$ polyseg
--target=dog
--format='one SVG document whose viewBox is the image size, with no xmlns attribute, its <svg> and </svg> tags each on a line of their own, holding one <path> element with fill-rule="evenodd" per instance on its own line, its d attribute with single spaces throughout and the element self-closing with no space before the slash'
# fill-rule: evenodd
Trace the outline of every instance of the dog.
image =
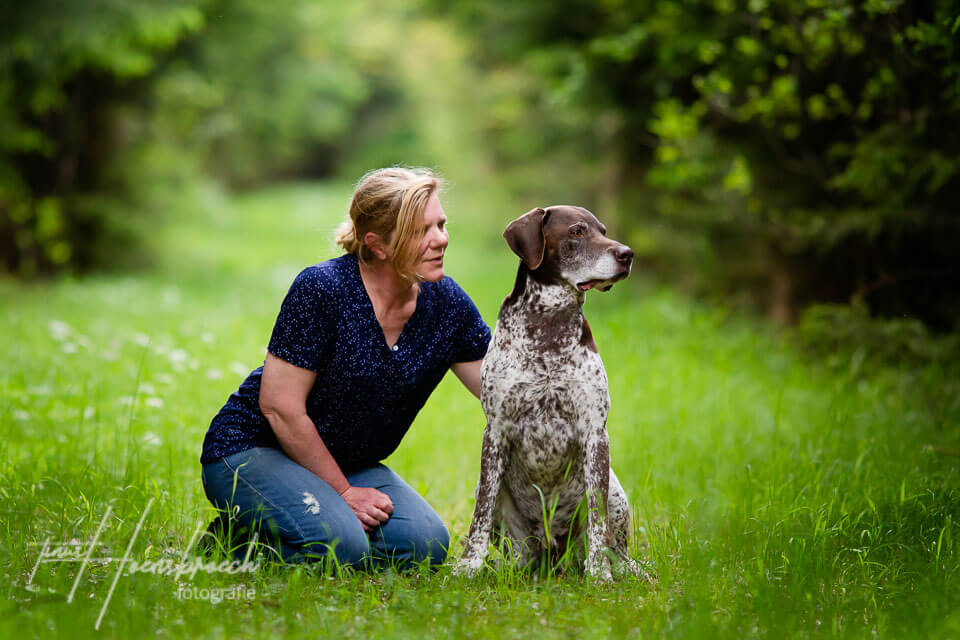
<svg viewBox="0 0 960 640">
<path fill-rule="evenodd" d="M 477 485 L 475 511 L 463 553 L 453 571 L 460 575 L 472 575 L 482 566 L 490 543 L 505 537 L 516 560 L 521 566 L 537 566 L 543 557 L 562 558 L 568 549 L 575 554 L 584 548 L 582 535 L 586 534 L 585 572 L 604 581 L 612 579 L 609 549 L 618 561 L 616 570 L 651 579 L 648 573 L 627 555 L 630 515 L 627 498 L 611 467 L 606 420 L 610 406 L 607 376 L 582 308 L 587 290 L 607 290 L 630 274 L 633 252 L 629 247 L 606 237 L 606 227 L 588 210 L 570 205 L 534 209 L 508 224 L 502 236 L 520 261 L 513 291 L 501 305 L 492 341 L 481 367 L 481 403 L 488 422 L 483 435 L 480 478 Z M 576 513 L 586 495 L 586 531 Z"/>
</svg>

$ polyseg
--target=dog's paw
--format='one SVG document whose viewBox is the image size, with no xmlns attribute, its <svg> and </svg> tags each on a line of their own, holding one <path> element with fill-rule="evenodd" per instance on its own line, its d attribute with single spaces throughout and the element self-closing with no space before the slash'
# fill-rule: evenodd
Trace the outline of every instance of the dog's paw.
<svg viewBox="0 0 960 640">
<path fill-rule="evenodd" d="M 455 563 L 451 572 L 456 576 L 471 577 L 475 576 L 483 564 L 483 560 L 478 557 L 463 557 Z"/>
<path fill-rule="evenodd" d="M 640 578 L 652 584 L 657 583 L 657 577 L 652 568 L 646 563 L 627 558 L 616 564 L 615 571 L 619 576 L 627 576 Z"/>
<path fill-rule="evenodd" d="M 609 561 L 606 557 L 603 557 L 599 560 L 594 560 L 592 561 L 588 559 L 585 563 L 585 572 L 594 579 L 605 582 L 611 582 L 613 578 Z"/>
</svg>

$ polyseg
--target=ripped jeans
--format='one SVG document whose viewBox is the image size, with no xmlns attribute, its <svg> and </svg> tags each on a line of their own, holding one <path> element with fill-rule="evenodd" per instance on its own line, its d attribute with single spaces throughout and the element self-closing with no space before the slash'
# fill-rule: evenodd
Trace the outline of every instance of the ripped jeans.
<svg viewBox="0 0 960 640">
<path fill-rule="evenodd" d="M 423 498 L 385 465 L 379 464 L 345 476 L 352 486 L 376 488 L 389 496 L 393 504 L 393 513 L 387 521 L 368 534 L 349 506 L 325 481 L 292 460 L 278 449 L 258 447 L 233 454 L 203 466 L 201 475 L 206 496 L 215 507 L 232 514 L 237 524 L 258 532 L 259 539 L 273 548 L 279 560 L 296 563 L 322 560 L 332 551 L 341 566 L 365 567 L 388 564 L 403 568 L 428 560 L 431 566 L 443 564 L 449 543 L 449 533 L 440 518 Z"/>
</svg>

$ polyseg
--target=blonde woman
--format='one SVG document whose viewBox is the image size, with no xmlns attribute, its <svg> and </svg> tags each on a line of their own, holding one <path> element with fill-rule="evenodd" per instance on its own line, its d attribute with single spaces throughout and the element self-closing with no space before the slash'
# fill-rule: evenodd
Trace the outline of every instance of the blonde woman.
<svg viewBox="0 0 960 640">
<path fill-rule="evenodd" d="M 235 526 L 259 533 L 287 563 L 326 558 L 331 551 L 341 565 L 367 566 L 382 559 L 402 565 L 427 561 L 432 565 L 443 563 L 450 538 L 444 524 L 427 502 L 381 461 L 394 451 L 422 406 L 449 368 L 479 398 L 481 364 L 491 333 L 467 294 L 443 271 L 447 245 L 446 216 L 438 199 L 439 179 L 427 170 L 388 168 L 367 173 L 358 183 L 351 201 L 348 219 L 338 231 L 337 241 L 346 254 L 304 269 L 295 279 L 280 308 L 263 366 L 253 371 L 214 418 L 204 441 L 201 460 L 204 491 L 213 505 L 235 517 Z"/>
</svg>

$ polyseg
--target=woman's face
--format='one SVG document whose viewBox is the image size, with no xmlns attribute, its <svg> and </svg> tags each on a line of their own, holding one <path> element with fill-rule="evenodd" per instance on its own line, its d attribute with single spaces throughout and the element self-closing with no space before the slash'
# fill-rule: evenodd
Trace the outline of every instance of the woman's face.
<svg viewBox="0 0 960 640">
<path fill-rule="evenodd" d="M 420 244 L 420 261 L 417 267 L 416 271 L 424 280 L 434 282 L 441 280 L 444 276 L 443 265 L 443 257 L 449 241 L 448 234 L 446 230 L 446 216 L 440 204 L 437 194 L 433 193 L 429 199 L 424 211 L 424 222 L 425 232 Z"/>
</svg>

